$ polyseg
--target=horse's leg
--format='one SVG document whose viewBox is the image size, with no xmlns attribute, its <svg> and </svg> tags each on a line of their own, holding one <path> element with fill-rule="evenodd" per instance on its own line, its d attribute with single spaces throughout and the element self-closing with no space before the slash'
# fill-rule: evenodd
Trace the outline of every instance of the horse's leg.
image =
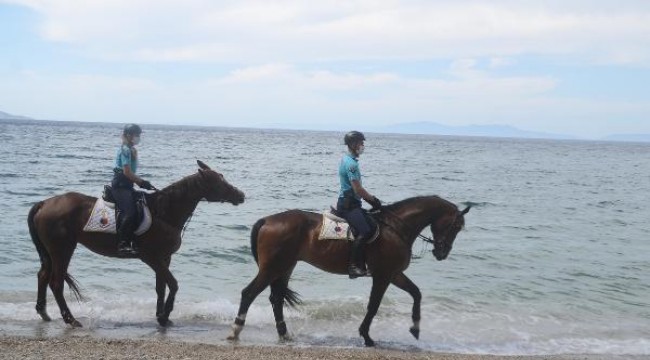
<svg viewBox="0 0 650 360">
<path fill-rule="evenodd" d="M 50 281 L 52 269 L 51 263 L 49 259 L 42 261 L 41 267 L 39 271 L 37 276 L 38 280 L 37 295 L 36 307 L 35 308 L 37 312 L 41 317 L 45 321 L 51 321 L 51 319 L 47 313 L 46 308 L 46 295 L 48 284 Z"/>
<path fill-rule="evenodd" d="M 287 328 L 284 320 L 283 311 L 285 300 L 285 298 L 289 291 L 288 286 L 288 282 L 291 274 L 291 270 L 289 273 L 281 278 L 277 279 L 271 283 L 271 293 L 269 299 L 271 303 L 273 310 L 276 323 L 276 329 L 281 340 L 291 340 L 287 333 Z"/>
<path fill-rule="evenodd" d="M 237 316 L 232 327 L 232 334 L 226 339 L 231 340 L 237 340 L 239 335 L 242 330 L 245 323 L 247 312 L 250 306 L 257 296 L 269 285 L 269 281 L 259 273 L 242 291 L 242 295 Z"/>
<path fill-rule="evenodd" d="M 369 301 L 367 308 L 367 313 L 359 329 L 359 333 L 364 339 L 366 346 L 374 346 L 374 342 L 369 335 L 369 329 L 372 321 L 377 312 L 382 299 L 389 284 L 389 280 L 381 278 L 373 277 L 373 284 Z"/>
<path fill-rule="evenodd" d="M 419 334 L 420 330 L 419 326 L 420 320 L 420 312 L 421 294 L 419 289 L 404 273 L 400 273 L 392 279 L 392 284 L 401 289 L 407 292 L 412 296 L 414 303 L 413 302 L 412 315 L 413 325 L 410 329 L 411 334 L 417 339 L 419 339 Z"/>
<path fill-rule="evenodd" d="M 50 253 L 52 264 L 52 273 L 49 284 L 61 312 L 62 317 L 65 323 L 69 324 L 73 327 L 82 327 L 81 323 L 77 321 L 71 313 L 68 307 L 63 294 L 65 276 L 67 273 L 67 269 L 74 250 L 74 246 L 70 249 L 63 249 L 54 253 Z"/>
<path fill-rule="evenodd" d="M 156 285 L 157 301 L 156 314 L 156 318 L 163 316 L 165 312 L 165 307 L 166 283 L 164 277 L 156 271 Z M 170 263 L 171 259 L 171 255 L 164 260 L 165 265 L 169 268 Z"/>
<path fill-rule="evenodd" d="M 169 293 L 163 307 L 161 315 L 157 315 L 157 319 L 160 325 L 163 326 L 169 325 L 169 316 L 173 309 L 176 294 L 178 290 L 178 283 L 177 281 L 169 270 L 169 261 L 166 259 L 143 259 L 143 261 L 153 269 L 156 274 L 156 288 L 158 296 L 159 296 L 158 301 L 160 300 L 161 291 L 158 290 L 162 287 L 162 294 L 164 299 L 164 286 L 160 286 L 161 283 L 166 284 L 169 288 Z M 160 310 L 160 307 L 157 308 L 157 314 Z"/>
</svg>

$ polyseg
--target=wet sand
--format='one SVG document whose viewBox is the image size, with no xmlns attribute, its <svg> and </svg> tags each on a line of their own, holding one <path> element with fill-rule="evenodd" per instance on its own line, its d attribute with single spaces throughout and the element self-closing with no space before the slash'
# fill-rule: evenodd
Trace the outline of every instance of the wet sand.
<svg viewBox="0 0 650 360">
<path fill-rule="evenodd" d="M 450 354 L 414 351 L 401 351 L 367 348 L 350 349 L 346 348 L 314 347 L 297 347 L 289 345 L 267 346 L 243 345 L 239 344 L 227 345 L 220 345 L 154 340 L 124 340 L 102 339 L 90 337 L 61 337 L 41 339 L 18 337 L 0 337 L 0 359 L 64 359 L 68 360 L 79 359 L 162 359 L 241 359 L 288 360 L 299 359 L 378 360 L 382 359 L 411 360 L 429 359 L 434 360 L 494 360 L 498 359 L 527 360 L 552 359 L 556 360 L 577 359 L 641 359 L 642 357 L 578 355 L 529 356 L 505 356 Z"/>
</svg>

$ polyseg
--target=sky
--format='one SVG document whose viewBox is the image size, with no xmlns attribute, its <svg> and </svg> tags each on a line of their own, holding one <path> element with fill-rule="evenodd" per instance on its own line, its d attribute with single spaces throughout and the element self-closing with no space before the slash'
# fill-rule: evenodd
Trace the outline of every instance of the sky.
<svg viewBox="0 0 650 360">
<path fill-rule="evenodd" d="M 498 0 L 486 1 L 440 0 L 253 1 L 163 0 L 0 0 L 0 111 L 39 119 L 223 126 L 305 128 L 343 130 L 427 121 L 453 126 L 503 124 L 530 131 L 565 134 L 588 138 L 621 133 L 650 134 L 650 0 L 610 0 Z"/>
</svg>

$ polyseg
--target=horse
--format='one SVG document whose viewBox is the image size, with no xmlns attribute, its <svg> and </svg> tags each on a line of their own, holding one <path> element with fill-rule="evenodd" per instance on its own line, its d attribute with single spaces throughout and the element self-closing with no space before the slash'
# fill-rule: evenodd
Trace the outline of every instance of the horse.
<svg viewBox="0 0 650 360">
<path fill-rule="evenodd" d="M 84 226 L 88 220 L 97 198 L 74 192 L 69 192 L 36 203 L 31 209 L 28 216 L 29 232 L 40 258 L 41 266 L 37 276 L 38 280 L 36 311 L 44 321 L 52 321 L 46 310 L 46 293 L 48 284 L 60 309 L 63 320 L 74 328 L 83 326 L 74 317 L 67 306 L 63 294 L 65 280 L 79 301 L 83 299 L 76 281 L 67 272 L 68 266 L 76 246 L 80 243 L 93 252 L 110 257 L 122 257 L 117 250 L 117 239 L 115 234 L 82 231 Z M 135 239 L 139 249 L 136 256 L 155 272 L 157 300 L 156 317 L 159 324 L 165 326 L 170 324 L 169 316 L 173 309 L 178 283 L 169 269 L 172 255 L 180 248 L 184 225 L 195 209 L 199 201 L 204 199 L 210 202 L 226 202 L 236 205 L 241 204 L 245 197 L 243 192 L 227 182 L 221 174 L 213 170 L 201 161 L 197 160 L 199 168 L 197 173 L 186 177 L 159 191 L 145 195 L 152 215 L 152 223 L 149 230 Z M 167 286 L 170 293 L 165 301 L 165 294 Z"/>
<path fill-rule="evenodd" d="M 385 292 L 390 284 L 409 293 L 413 299 L 411 334 L 418 340 L 419 332 L 421 294 L 419 289 L 404 273 L 410 263 L 412 247 L 418 235 L 434 244 L 432 254 L 438 261 L 446 259 L 452 248 L 454 240 L 465 224 L 464 215 L 468 213 L 470 206 L 461 211 L 452 203 L 437 196 L 425 196 L 409 198 L 382 208 L 377 212 L 371 213 L 380 227 L 380 236 L 365 247 L 366 262 L 372 277 L 372 288 L 365 317 L 359 328 L 359 332 L 367 346 L 374 346 L 374 342 L 369 335 L 370 326 Z M 327 272 L 347 275 L 347 264 L 351 245 L 350 241 L 318 240 L 322 224 L 322 214 L 294 209 L 264 217 L 256 222 L 252 229 L 250 238 L 252 254 L 258 265 L 258 272 L 254 279 L 242 290 L 239 310 L 233 324 L 229 340 L 238 340 L 245 323 L 247 311 L 254 300 L 267 286 L 271 287 L 270 301 L 273 309 L 277 332 L 281 340 L 289 340 L 283 314 L 284 302 L 293 307 L 301 302 L 297 293 L 288 288 L 289 279 L 298 261 L 303 261 Z M 426 226 L 430 226 L 434 240 L 425 238 L 420 234 Z"/>
</svg>

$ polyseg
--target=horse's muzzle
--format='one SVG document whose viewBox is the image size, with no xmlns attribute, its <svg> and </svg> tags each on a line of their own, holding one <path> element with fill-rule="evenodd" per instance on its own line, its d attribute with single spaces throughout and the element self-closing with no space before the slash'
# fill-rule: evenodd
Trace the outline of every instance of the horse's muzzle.
<svg viewBox="0 0 650 360">
<path fill-rule="evenodd" d="M 238 205 L 244 202 L 245 198 L 245 195 L 242 191 L 238 190 L 237 197 L 236 195 L 232 202 L 233 205 Z"/>
<path fill-rule="evenodd" d="M 435 249 L 432 251 L 434 258 L 435 256 L 436 260 L 441 261 L 446 259 L 449 253 L 449 251 L 436 251 L 436 249 Z"/>
</svg>

